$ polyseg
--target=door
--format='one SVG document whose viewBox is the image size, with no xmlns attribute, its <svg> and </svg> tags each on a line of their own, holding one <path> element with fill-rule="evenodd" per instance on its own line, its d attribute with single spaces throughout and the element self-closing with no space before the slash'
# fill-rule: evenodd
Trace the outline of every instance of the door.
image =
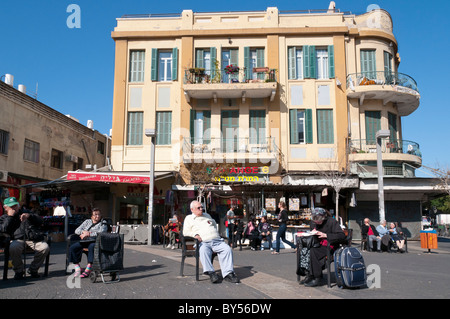
<svg viewBox="0 0 450 319">
<path fill-rule="evenodd" d="M 222 111 L 221 118 L 222 145 L 222 152 L 237 152 L 238 147 L 239 135 L 238 128 L 239 130 L 239 110 L 228 110 L 226 111 Z"/>
</svg>

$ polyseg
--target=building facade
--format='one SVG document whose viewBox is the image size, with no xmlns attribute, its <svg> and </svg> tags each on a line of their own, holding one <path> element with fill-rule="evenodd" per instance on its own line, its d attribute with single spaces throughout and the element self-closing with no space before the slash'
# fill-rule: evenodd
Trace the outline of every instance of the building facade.
<svg viewBox="0 0 450 319">
<path fill-rule="evenodd" d="M 398 203 L 413 201 L 407 213 L 392 209 L 385 216 L 394 222 L 403 217 L 414 238 L 417 232 L 416 222 L 420 223 L 421 203 L 432 190 L 431 181 L 415 179 L 415 169 L 421 167 L 421 156 L 419 144 L 402 135 L 402 118 L 413 113 L 419 107 L 420 97 L 417 85 L 410 75 L 399 73 L 400 57 L 390 14 L 382 9 L 361 15 L 338 11 L 332 2 L 327 10 L 286 12 L 270 7 L 265 11 L 196 13 L 190 10 L 174 15 L 128 15 L 117 19 L 117 25 L 112 34 L 115 44 L 115 72 L 112 133 L 112 164 L 115 171 L 149 172 L 151 140 L 145 136 L 145 129 L 156 129 L 155 171 L 160 174 L 174 173 L 156 182 L 155 194 L 172 196 L 175 191 L 175 210 L 186 214 L 187 203 L 198 195 L 204 199 L 210 210 L 221 217 L 230 205 L 237 205 L 241 215 L 260 214 L 262 208 L 275 214 L 276 203 L 283 198 L 288 203 L 294 226 L 304 225 L 311 207 L 322 206 L 339 215 L 347 226 L 360 230 L 356 224 L 364 217 L 378 220 L 377 190 L 371 185 L 377 180 L 375 135 L 378 130 L 389 130 L 390 137 L 383 139 L 382 153 L 387 194 L 391 185 L 397 191 L 386 195 L 387 207 L 399 207 Z M 139 204 L 140 216 L 145 216 L 145 198 Z"/>
<path fill-rule="evenodd" d="M 104 167 L 109 165 L 110 150 L 110 138 L 93 129 L 81 124 L 74 118 L 60 113 L 27 94 L 22 90 L 15 89 L 13 81 L 7 83 L 0 81 L 0 104 L 2 115 L 0 119 L 0 167 L 1 177 L 0 181 L 1 195 L 1 200 L 10 196 L 15 196 L 20 202 L 40 210 L 43 215 L 52 215 L 54 208 L 60 205 L 80 208 L 80 212 L 88 212 L 95 205 L 100 205 L 106 213 L 108 209 L 108 192 L 106 192 L 106 199 L 100 203 L 96 202 L 95 197 L 102 197 L 94 192 L 89 192 L 90 187 L 79 187 L 71 192 L 56 185 L 46 184 L 51 181 L 63 179 L 68 171 L 85 170 L 87 165 L 91 165 L 92 169 Z M 35 184 L 40 187 L 23 187 Z M 8 75 L 9 79 L 14 78 Z"/>
</svg>

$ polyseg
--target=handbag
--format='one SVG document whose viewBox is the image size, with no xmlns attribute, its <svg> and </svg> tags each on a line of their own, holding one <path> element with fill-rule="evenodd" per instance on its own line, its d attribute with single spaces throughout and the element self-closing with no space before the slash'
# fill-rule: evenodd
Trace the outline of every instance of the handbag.
<svg viewBox="0 0 450 319">
<path fill-rule="evenodd" d="M 309 249 L 312 248 L 317 248 L 321 247 L 320 239 L 319 239 L 317 235 L 312 235 L 310 236 L 305 236 L 301 237 L 302 246 Z"/>
</svg>

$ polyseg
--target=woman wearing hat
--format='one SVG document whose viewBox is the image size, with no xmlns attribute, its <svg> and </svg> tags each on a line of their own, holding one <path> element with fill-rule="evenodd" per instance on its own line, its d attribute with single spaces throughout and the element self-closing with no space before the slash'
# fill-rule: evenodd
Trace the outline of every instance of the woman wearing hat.
<svg viewBox="0 0 450 319">
<path fill-rule="evenodd" d="M 310 249 L 311 269 L 311 276 L 304 281 L 304 285 L 308 287 L 315 287 L 320 285 L 322 276 L 322 270 L 326 263 L 327 249 L 327 243 L 330 242 L 333 249 L 332 244 L 344 240 L 346 236 L 339 224 L 334 218 L 330 218 L 326 210 L 322 208 L 314 208 L 311 214 L 312 220 L 311 229 L 316 232 L 315 236 L 318 236 L 320 243 L 319 247 Z"/>
</svg>

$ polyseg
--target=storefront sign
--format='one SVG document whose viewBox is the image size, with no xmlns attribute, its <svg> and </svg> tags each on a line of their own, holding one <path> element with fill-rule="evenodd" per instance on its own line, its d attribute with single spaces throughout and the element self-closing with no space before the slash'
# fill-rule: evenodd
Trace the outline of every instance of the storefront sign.
<svg viewBox="0 0 450 319">
<path fill-rule="evenodd" d="M 262 166 L 260 167 L 257 166 L 253 167 L 228 167 L 224 168 L 220 167 L 213 168 L 207 167 L 206 169 L 208 174 L 214 174 L 214 182 L 263 182 L 266 178 L 269 173 L 269 166 Z"/>
<path fill-rule="evenodd" d="M 67 180 L 86 181 L 110 182 L 119 183 L 126 183 L 145 184 L 149 184 L 149 176 L 130 175 L 126 175 L 103 173 L 79 172 L 68 172 L 67 176 Z"/>
</svg>

